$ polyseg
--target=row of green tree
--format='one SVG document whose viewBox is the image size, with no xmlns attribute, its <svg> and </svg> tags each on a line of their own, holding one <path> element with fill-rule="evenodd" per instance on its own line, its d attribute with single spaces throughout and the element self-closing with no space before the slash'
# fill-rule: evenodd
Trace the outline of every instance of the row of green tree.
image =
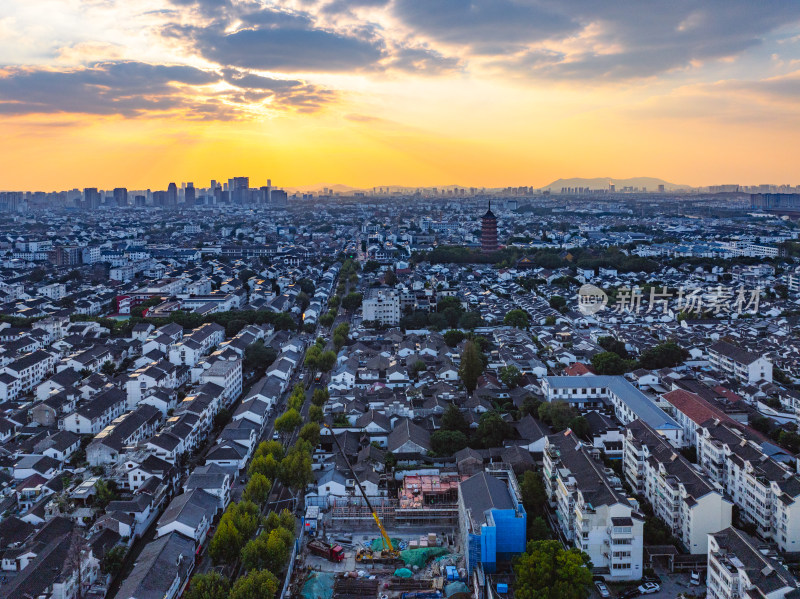
<svg viewBox="0 0 800 599">
<path fill-rule="evenodd" d="M 570 268 L 612 268 L 622 272 L 653 272 L 659 268 L 659 264 L 651 259 L 626 254 L 618 248 L 612 247 L 601 250 L 585 248 L 574 248 L 568 253 L 552 249 L 545 249 L 533 251 L 520 248 L 509 248 L 489 253 L 460 246 L 441 246 L 427 252 L 415 252 L 410 260 L 415 263 L 426 262 L 433 264 L 495 264 L 499 266 L 514 266 L 520 258 L 527 256 L 534 266 L 547 269 Z"/>
<path fill-rule="evenodd" d="M 680 364 L 689 357 L 689 353 L 673 341 L 667 341 L 642 351 L 637 360 L 630 357 L 624 343 L 612 337 L 602 337 L 598 340 L 601 347 L 607 350 L 594 355 L 591 360 L 592 368 L 597 374 L 606 375 L 621 375 L 640 368 L 650 370 L 655 370 L 663 368 L 674 367 Z"/>
<path fill-rule="evenodd" d="M 484 324 L 483 320 L 479 312 L 473 311 L 466 311 L 457 297 L 447 296 L 438 301 L 434 312 L 420 311 L 407 312 L 400 320 L 400 327 L 406 329 L 421 329 L 430 328 L 438 331 L 450 329 L 472 330 Z"/>
<path fill-rule="evenodd" d="M 320 428 L 317 422 L 311 421 L 302 426 L 296 442 L 287 452 L 279 441 L 265 441 L 259 444 L 247 470 L 249 478 L 240 503 L 231 504 L 223 515 L 209 546 L 209 553 L 214 563 L 228 566 L 232 571 L 239 562 L 247 573 L 232 585 L 228 578 L 216 572 L 193 577 L 187 596 L 190 599 L 270 599 L 277 594 L 279 583 L 276 575 L 282 572 L 290 556 L 295 537 L 295 519 L 288 510 L 262 517 L 260 509 L 268 500 L 273 480 L 278 480 L 287 487 L 298 491 L 306 487 L 313 479 L 311 456 L 314 447 L 319 441 Z M 301 414 L 306 398 L 303 384 L 296 384 L 287 400 L 287 409 L 276 419 L 275 429 L 283 433 L 293 432 L 304 423 Z M 322 419 L 322 407 L 329 397 L 326 389 L 316 389 L 312 397 L 313 405 L 309 406 L 309 419 Z M 262 533 L 253 537 L 260 528 Z"/>
<path fill-rule="evenodd" d="M 272 511 L 265 517 L 261 516 L 258 507 L 254 502 L 244 500 L 230 505 L 222 517 L 209 549 L 215 563 L 230 564 L 240 562 L 246 574 L 240 577 L 232 584 L 227 577 L 217 572 L 195 575 L 186 593 L 186 599 L 271 599 L 277 595 L 279 588 L 279 580 L 276 574 L 280 574 L 288 563 L 295 537 L 295 519 L 287 509 L 278 514 Z M 260 527 L 262 533 L 252 538 Z"/>
<path fill-rule="evenodd" d="M 304 363 L 305 367 L 312 375 L 318 371 L 323 372 L 327 372 L 331 370 L 336 363 L 336 353 L 330 350 L 325 351 L 326 342 L 323 337 L 319 337 L 314 344 L 310 346 L 306 352 Z"/>
</svg>

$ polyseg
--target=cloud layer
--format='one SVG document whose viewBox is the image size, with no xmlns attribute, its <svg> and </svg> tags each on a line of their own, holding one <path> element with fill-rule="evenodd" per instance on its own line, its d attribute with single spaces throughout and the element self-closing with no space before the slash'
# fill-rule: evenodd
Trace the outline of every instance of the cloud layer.
<svg viewBox="0 0 800 599">
<path fill-rule="evenodd" d="M 237 118 L 257 107 L 307 111 L 316 109 L 332 99 L 332 92 L 294 80 L 273 79 L 229 69 L 219 73 L 188 66 L 158 65 L 132 61 L 96 63 L 87 67 L 60 71 L 41 68 L 11 68 L 0 74 L 0 114 L 71 113 L 136 117 L 144 114 L 179 113 L 188 118 L 211 118 L 226 119 Z"/>
<path fill-rule="evenodd" d="M 0 72 L 0 113 L 15 114 L 66 112 L 135 117 L 152 113 L 179 113 L 191 118 L 239 118 L 265 110 L 314 111 L 331 104 L 348 92 L 345 84 L 337 88 L 336 76 L 347 75 L 393 79 L 455 76 L 509 79 L 535 86 L 542 83 L 647 85 L 650 81 L 683 75 L 703 78 L 703 68 L 757 52 L 767 41 L 800 24 L 800 3 L 781 0 L 615 0 L 611 3 L 588 0 L 278 0 L 171 0 L 167 7 L 155 11 L 150 0 L 107 0 L 82 4 L 88 32 L 64 31 L 62 46 L 54 50 L 52 64 L 33 66 L 7 59 L 8 68 Z M 98 6 L 132 15 L 129 27 L 113 39 L 91 39 L 90 25 Z M 797 78 L 779 79 L 787 72 L 754 76 L 751 72 L 738 77 L 744 83 L 769 78 L 759 86 L 775 98 L 795 93 Z M 146 37 L 145 48 L 163 48 L 163 59 L 119 41 L 136 37 L 137 18 Z M 13 28 L 13 9 L 5 20 Z M 50 21 L 48 33 L 58 26 Z"/>
</svg>

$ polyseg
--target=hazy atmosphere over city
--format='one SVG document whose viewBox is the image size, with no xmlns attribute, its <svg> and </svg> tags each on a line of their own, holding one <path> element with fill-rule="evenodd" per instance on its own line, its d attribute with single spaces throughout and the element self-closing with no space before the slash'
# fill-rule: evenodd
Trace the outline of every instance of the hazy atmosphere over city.
<svg viewBox="0 0 800 599">
<path fill-rule="evenodd" d="M 0 478 L 0 599 L 634 599 L 800 599 L 800 185 L 796 148 L 800 135 L 800 2 L 771 0 L 5 0 L 0 3 Z"/>
</svg>

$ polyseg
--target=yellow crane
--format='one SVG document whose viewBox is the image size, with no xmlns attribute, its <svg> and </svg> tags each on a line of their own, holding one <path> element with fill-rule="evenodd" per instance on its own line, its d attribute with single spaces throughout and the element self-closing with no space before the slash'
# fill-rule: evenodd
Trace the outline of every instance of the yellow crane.
<svg viewBox="0 0 800 599">
<path fill-rule="evenodd" d="M 362 550 L 358 552 L 356 557 L 357 561 L 372 561 L 386 557 L 392 559 L 396 559 L 399 555 L 399 551 L 395 549 L 380 519 L 365 492 L 346 454 L 337 439 L 334 432 L 328 424 L 323 425 L 329 430 L 339 452 L 342 456 L 348 468 L 352 474 L 355 482 L 379 530 L 386 549 L 383 553 L 376 556 L 372 551 Z"/>
</svg>

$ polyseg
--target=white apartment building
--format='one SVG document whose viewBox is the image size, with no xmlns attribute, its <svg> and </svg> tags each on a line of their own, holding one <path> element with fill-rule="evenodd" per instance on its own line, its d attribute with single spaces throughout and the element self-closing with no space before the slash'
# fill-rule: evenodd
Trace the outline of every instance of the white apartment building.
<svg viewBox="0 0 800 599">
<path fill-rule="evenodd" d="M 224 405 L 229 405 L 242 393 L 242 361 L 238 360 L 219 360 L 212 365 L 200 375 L 200 384 L 213 383 L 223 388 L 222 399 Z"/>
<path fill-rule="evenodd" d="M 389 289 L 372 289 L 362 303 L 362 318 L 366 321 L 379 321 L 385 325 L 395 325 L 399 324 L 401 314 L 400 307 L 400 296 L 395 290 Z"/>
<path fill-rule="evenodd" d="M 82 247 L 82 260 L 84 264 L 93 264 L 101 261 L 101 251 L 100 247 L 92 246 Z"/>
<path fill-rule="evenodd" d="M 545 444 L 543 473 L 550 505 L 555 507 L 557 520 L 566 539 L 590 556 L 596 574 L 600 574 L 610 581 L 640 580 L 643 572 L 643 516 L 637 512 L 638 504 L 625 496 L 618 478 L 590 454 L 593 448 L 585 446 L 571 433 L 547 436 Z"/>
<path fill-rule="evenodd" d="M 752 384 L 760 382 L 773 382 L 772 363 L 765 357 L 743 349 L 724 341 L 720 341 L 707 348 L 710 365 L 716 370 L 727 374 L 747 384 Z"/>
<path fill-rule="evenodd" d="M 66 296 L 66 285 L 62 283 L 55 283 L 43 286 L 38 289 L 39 294 L 53 300 L 60 300 Z"/>
<path fill-rule="evenodd" d="M 798 596 L 798 582 L 778 560 L 768 548 L 741 530 L 730 527 L 709 536 L 708 544 L 707 599 L 736 599 L 754 597 L 772 599 Z"/>
<path fill-rule="evenodd" d="M 19 395 L 29 392 L 38 385 L 48 376 L 52 373 L 56 363 L 56 358 L 51 354 L 43 350 L 37 350 L 21 357 L 6 365 L 0 372 L 10 376 L 3 377 L 3 384 L 0 388 L 0 399 L 13 400 Z"/>
<path fill-rule="evenodd" d="M 637 420 L 627 426 L 623 443 L 623 467 L 626 481 L 651 504 L 655 515 L 665 522 L 690 553 L 706 554 L 708 535 L 731 525 L 733 503 L 702 475 L 665 439 L 644 422 Z"/>
<path fill-rule="evenodd" d="M 127 403 L 128 409 L 133 409 L 139 404 L 142 399 L 151 393 L 149 390 L 156 388 L 171 389 L 175 388 L 177 384 L 176 377 L 176 368 L 172 363 L 162 360 L 160 362 L 147 365 L 140 368 L 131 374 L 126 382 Z"/>
<path fill-rule="evenodd" d="M 572 404 L 581 411 L 595 410 L 607 406 L 613 407 L 616 418 L 624 425 L 639 419 L 645 422 L 677 447 L 683 447 L 683 433 L 681 425 L 659 407 L 654 402 L 622 376 L 595 375 L 583 376 L 551 376 L 542 378 L 542 390 L 547 402 L 564 401 Z"/>
<path fill-rule="evenodd" d="M 193 331 L 188 335 L 184 336 L 182 340 L 175 345 L 170 347 L 169 354 L 169 359 L 173 364 L 193 366 L 197 364 L 201 356 L 206 354 L 213 348 L 220 345 L 225 340 L 225 328 L 215 323 L 206 323 Z"/>
<path fill-rule="evenodd" d="M 788 466 L 765 455 L 758 443 L 744 436 L 743 432 L 713 420 L 702 427 L 698 436 L 698 462 L 709 478 L 729 495 L 738 507 L 742 518 L 756 525 L 759 535 L 776 543 L 781 551 L 800 552 L 800 477 Z"/>
<path fill-rule="evenodd" d="M 83 435 L 89 434 L 96 435 L 115 419 L 124 413 L 126 404 L 126 395 L 120 390 L 112 388 L 97 395 L 91 399 L 81 404 L 76 410 L 59 421 L 58 425 L 60 429 Z"/>
</svg>

